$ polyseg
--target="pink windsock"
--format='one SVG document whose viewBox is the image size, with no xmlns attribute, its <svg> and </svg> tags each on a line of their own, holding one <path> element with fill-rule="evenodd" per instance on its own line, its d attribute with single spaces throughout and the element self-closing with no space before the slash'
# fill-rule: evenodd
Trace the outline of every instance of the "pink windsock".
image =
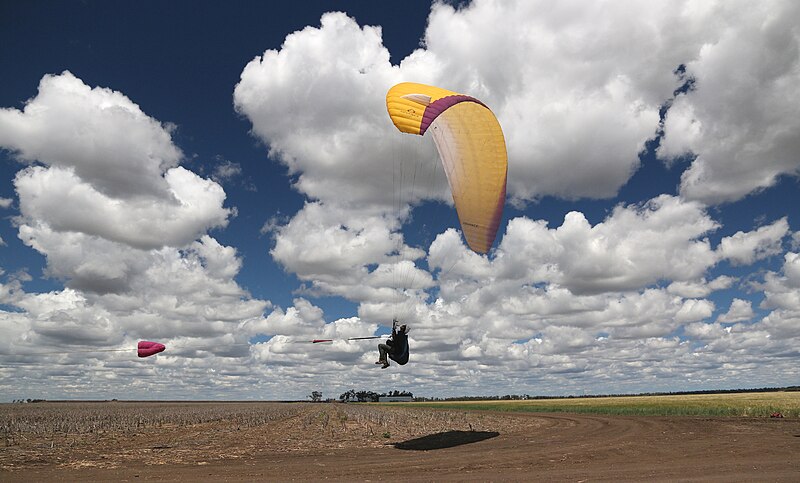
<svg viewBox="0 0 800 483">
<path fill-rule="evenodd" d="M 161 352 L 165 350 L 165 345 L 156 342 L 146 341 L 138 341 L 138 357 L 148 357 Z"/>
</svg>

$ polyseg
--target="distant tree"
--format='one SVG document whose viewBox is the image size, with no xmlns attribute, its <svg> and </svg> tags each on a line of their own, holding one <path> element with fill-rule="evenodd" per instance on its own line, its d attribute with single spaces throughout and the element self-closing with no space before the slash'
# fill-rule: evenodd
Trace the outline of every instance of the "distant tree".
<svg viewBox="0 0 800 483">
<path fill-rule="evenodd" d="M 351 401 L 351 400 L 355 401 L 356 399 L 356 391 L 353 389 L 350 390 L 340 395 L 339 400 L 345 402 Z"/>
<path fill-rule="evenodd" d="M 406 391 L 393 390 L 382 393 L 377 393 L 373 391 L 363 390 L 357 391 L 353 389 L 340 395 L 339 400 L 343 402 L 353 401 L 364 402 L 378 402 L 381 397 L 399 397 L 397 396 L 405 397 L 409 397 L 413 398 L 413 393 Z"/>
<path fill-rule="evenodd" d="M 365 391 L 363 390 L 356 393 L 356 399 L 360 402 L 377 402 L 380 395 L 372 391 Z"/>
<path fill-rule="evenodd" d="M 322 393 L 319 391 L 312 391 L 311 395 L 307 396 L 311 399 L 312 402 L 320 402 L 322 399 Z"/>
<path fill-rule="evenodd" d="M 386 393 L 378 394 L 374 395 L 376 396 L 376 401 L 378 400 L 377 398 L 384 397 L 413 397 L 413 393 L 406 391 L 393 390 L 391 391 L 387 391 Z"/>
</svg>

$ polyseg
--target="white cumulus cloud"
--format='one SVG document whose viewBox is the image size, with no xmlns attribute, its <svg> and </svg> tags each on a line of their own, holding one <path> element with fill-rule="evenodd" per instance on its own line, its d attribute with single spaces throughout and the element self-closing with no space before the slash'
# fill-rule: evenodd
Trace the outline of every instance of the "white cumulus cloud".
<svg viewBox="0 0 800 483">
<path fill-rule="evenodd" d="M 698 39 L 692 56 L 684 60 L 688 74 L 695 80 L 693 90 L 678 97 L 667 114 L 659 156 L 668 160 L 688 154 L 695 156 L 688 170 L 683 173 L 680 188 L 683 196 L 709 203 L 719 203 L 737 200 L 753 192 L 773 186 L 782 176 L 797 176 L 800 169 L 800 121 L 794 109 L 800 102 L 800 93 L 796 87 L 800 81 L 800 34 L 796 27 L 800 6 L 796 2 L 775 0 L 754 4 L 745 1 L 713 2 L 702 8 L 695 2 L 686 3 L 698 20 L 705 19 L 707 32 Z"/>
</svg>

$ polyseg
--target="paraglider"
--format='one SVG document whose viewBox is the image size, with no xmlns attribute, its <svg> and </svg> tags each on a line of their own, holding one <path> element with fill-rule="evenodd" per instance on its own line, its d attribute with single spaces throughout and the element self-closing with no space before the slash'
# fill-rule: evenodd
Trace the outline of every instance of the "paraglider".
<svg viewBox="0 0 800 483">
<path fill-rule="evenodd" d="M 400 365 L 404 365 L 408 362 L 409 356 L 409 349 L 407 331 L 407 325 L 396 326 L 398 322 L 395 318 L 393 321 L 392 333 L 389 339 L 384 343 L 378 344 L 379 358 L 376 364 L 380 364 L 383 369 L 389 367 L 389 363 L 386 356 Z"/>
<path fill-rule="evenodd" d="M 507 174 L 507 155 L 504 137 L 499 123 L 490 109 L 478 99 L 434 86 L 408 82 L 395 85 L 386 94 L 386 105 L 391 120 L 400 132 L 421 135 L 431 131 L 449 183 L 455 206 L 466 242 L 473 251 L 483 254 L 488 252 L 495 240 L 505 203 Z"/>
</svg>

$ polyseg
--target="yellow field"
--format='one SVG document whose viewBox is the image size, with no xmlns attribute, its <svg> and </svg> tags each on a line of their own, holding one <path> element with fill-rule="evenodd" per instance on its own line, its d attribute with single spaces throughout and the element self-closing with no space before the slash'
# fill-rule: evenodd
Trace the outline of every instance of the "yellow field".
<svg viewBox="0 0 800 483">
<path fill-rule="evenodd" d="M 780 413 L 785 417 L 800 417 L 800 391 L 776 391 L 769 392 L 675 395 L 569 398 L 499 401 L 459 401 L 398 403 L 405 405 L 452 409 L 505 411 L 516 412 L 565 412 L 632 415 L 660 415 L 768 417 L 773 413 Z"/>
</svg>

